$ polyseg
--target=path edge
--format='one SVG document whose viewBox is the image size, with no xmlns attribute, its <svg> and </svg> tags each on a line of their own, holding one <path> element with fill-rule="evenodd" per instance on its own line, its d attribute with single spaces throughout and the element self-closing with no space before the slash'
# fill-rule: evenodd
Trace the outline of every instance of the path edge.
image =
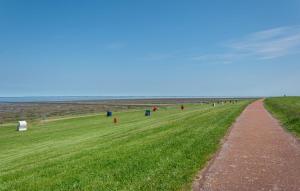
<svg viewBox="0 0 300 191">
<path fill-rule="evenodd" d="M 227 141 L 230 134 L 235 125 L 245 111 L 246 109 L 249 105 L 258 100 L 254 100 L 250 102 L 249 103 L 249 104 L 245 106 L 245 107 L 238 117 L 235 119 L 228 129 L 225 135 L 220 141 L 220 145 L 218 149 L 211 157 L 206 163 L 202 169 L 196 174 L 194 180 L 192 184 L 191 190 L 194 191 L 199 191 L 206 179 L 206 175 L 211 166 L 215 160 L 219 155 L 224 145 Z"/>
<path fill-rule="evenodd" d="M 269 117 L 277 123 L 285 133 L 290 134 L 295 140 L 296 141 L 300 143 L 300 136 L 299 136 L 291 131 L 290 132 L 284 123 L 278 118 L 280 117 L 276 117 L 276 114 L 270 110 L 268 108 L 263 99 L 263 105 L 269 116 Z"/>
</svg>

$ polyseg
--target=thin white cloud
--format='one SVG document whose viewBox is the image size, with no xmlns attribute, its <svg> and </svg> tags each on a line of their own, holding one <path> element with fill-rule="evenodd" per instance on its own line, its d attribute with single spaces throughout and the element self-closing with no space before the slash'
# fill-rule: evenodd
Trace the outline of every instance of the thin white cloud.
<svg viewBox="0 0 300 191">
<path fill-rule="evenodd" d="M 234 41 L 228 45 L 234 52 L 239 53 L 246 53 L 249 55 L 257 56 L 263 59 L 270 59 L 279 57 L 294 53 L 300 50 L 300 27 L 295 26 L 293 27 L 283 27 L 271 29 L 254 33 L 247 36 L 243 39 Z"/>
<path fill-rule="evenodd" d="M 221 53 L 216 53 L 204 55 L 200 55 L 200 57 L 193 57 L 194 60 L 198 60 L 210 62 L 214 62 L 227 63 L 235 61 L 241 59 L 245 58 L 260 59 L 273 59 L 293 54 L 300 52 L 300 26 L 289 26 L 287 27 L 279 27 L 253 33 L 245 36 L 245 37 L 229 41 L 230 42 L 225 43 L 225 51 Z"/>
<path fill-rule="evenodd" d="M 121 49 L 125 47 L 125 44 L 120 42 L 113 42 L 109 44 L 107 44 L 106 48 L 107 46 L 107 49 L 113 50 L 117 50 Z"/>
<path fill-rule="evenodd" d="M 229 53 L 225 53 L 221 54 L 206 54 L 198 56 L 192 57 L 193 60 L 204 62 L 215 63 L 220 63 L 227 64 L 232 62 L 232 61 L 237 59 L 237 55 Z"/>
<path fill-rule="evenodd" d="M 162 60 L 169 59 L 174 57 L 174 54 L 172 53 L 148 53 L 145 57 L 146 59 L 153 60 Z"/>
</svg>

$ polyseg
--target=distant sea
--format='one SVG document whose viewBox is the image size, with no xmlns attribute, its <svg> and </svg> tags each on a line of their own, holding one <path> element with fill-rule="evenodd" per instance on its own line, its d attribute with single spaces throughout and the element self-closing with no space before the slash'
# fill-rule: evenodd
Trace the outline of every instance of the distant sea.
<svg viewBox="0 0 300 191">
<path fill-rule="evenodd" d="M 95 101 L 106 100 L 125 99 L 142 99 L 161 98 L 199 98 L 201 97 L 181 96 L 165 96 L 167 97 L 159 96 L 33 96 L 31 97 L 0 97 L 0 103 L 15 102 L 55 102 L 74 101 Z"/>
</svg>

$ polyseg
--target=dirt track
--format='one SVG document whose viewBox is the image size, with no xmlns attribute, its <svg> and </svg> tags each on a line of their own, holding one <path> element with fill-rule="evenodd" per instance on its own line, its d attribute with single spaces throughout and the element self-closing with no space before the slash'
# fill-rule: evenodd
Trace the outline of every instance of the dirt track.
<svg viewBox="0 0 300 191">
<path fill-rule="evenodd" d="M 249 105 L 237 120 L 220 151 L 216 157 L 203 173 L 201 179 L 195 183 L 193 189 L 196 191 L 244 191 L 251 190 L 255 191 L 262 190 L 284 190 L 289 191 L 300 190 L 300 142 L 282 128 L 279 124 L 265 109 L 263 105 L 263 101 L 259 100 Z"/>
</svg>

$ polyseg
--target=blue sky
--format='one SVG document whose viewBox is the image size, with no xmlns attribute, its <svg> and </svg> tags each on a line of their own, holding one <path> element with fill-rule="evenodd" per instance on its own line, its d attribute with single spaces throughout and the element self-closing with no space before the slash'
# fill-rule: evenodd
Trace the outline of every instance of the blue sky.
<svg viewBox="0 0 300 191">
<path fill-rule="evenodd" d="M 0 96 L 92 95 L 105 96 L 251 96 L 300 95 L 300 1 L 258 0 L 240 1 L 236 0 L 220 1 L 212 0 L 208 1 L 142 0 L 80 1 L 54 0 L 25 0 L 0 0 Z"/>
</svg>

